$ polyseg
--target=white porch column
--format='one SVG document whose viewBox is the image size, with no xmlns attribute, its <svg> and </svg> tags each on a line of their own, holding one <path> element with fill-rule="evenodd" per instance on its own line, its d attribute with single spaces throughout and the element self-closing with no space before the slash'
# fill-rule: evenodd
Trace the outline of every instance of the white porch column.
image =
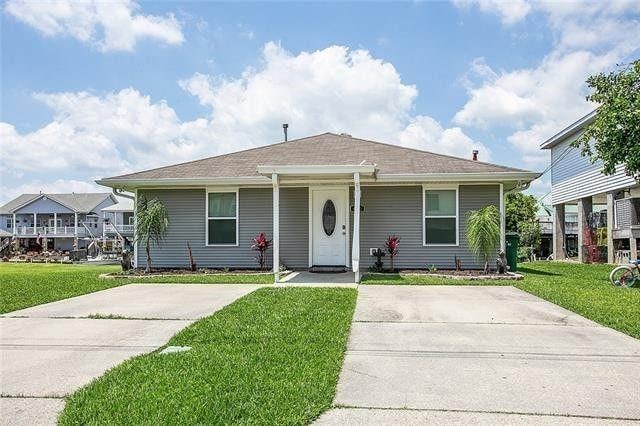
<svg viewBox="0 0 640 426">
<path fill-rule="evenodd" d="M 630 239 L 630 261 L 634 261 L 638 259 L 638 246 L 636 237 L 632 235 Z"/>
<path fill-rule="evenodd" d="M 78 250 L 78 212 L 74 213 L 74 250 Z"/>
<path fill-rule="evenodd" d="M 355 281 L 359 283 L 360 279 L 359 263 L 360 257 L 360 211 L 361 197 L 360 176 L 358 172 L 354 172 L 354 217 L 352 249 L 352 269 L 355 274 Z"/>
<path fill-rule="evenodd" d="M 276 173 L 272 173 L 273 195 L 273 270 L 276 284 L 279 280 L 279 271 L 280 267 L 279 256 L 279 183 L 278 176 Z"/>
<path fill-rule="evenodd" d="M 33 233 L 34 235 L 37 234 L 37 213 L 33 213 L 33 224 L 34 228 Z"/>
<path fill-rule="evenodd" d="M 505 205 L 504 188 L 504 184 L 500 183 L 500 203 L 499 207 L 500 211 L 500 250 L 504 252 L 506 249 L 506 226 Z"/>
<path fill-rule="evenodd" d="M 606 193 L 607 209 L 607 262 L 612 265 L 615 261 L 615 257 L 613 237 L 614 219 L 614 193 Z"/>
<path fill-rule="evenodd" d="M 54 212 L 54 235 L 57 234 L 57 213 Z"/>
<path fill-rule="evenodd" d="M 16 214 L 17 213 L 13 213 L 12 216 L 12 232 L 14 236 L 17 235 Z"/>
</svg>

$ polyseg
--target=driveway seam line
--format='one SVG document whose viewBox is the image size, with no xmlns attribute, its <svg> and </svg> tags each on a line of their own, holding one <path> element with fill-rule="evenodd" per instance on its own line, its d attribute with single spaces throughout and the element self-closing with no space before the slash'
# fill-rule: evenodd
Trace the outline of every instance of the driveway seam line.
<svg viewBox="0 0 640 426">
<path fill-rule="evenodd" d="M 430 408 L 388 407 L 379 407 L 339 405 L 335 405 L 331 408 L 338 409 L 374 410 L 384 410 L 391 411 L 395 410 L 402 411 L 446 412 L 463 413 L 494 414 L 519 415 L 534 416 L 560 417 L 569 418 L 584 418 L 593 419 L 614 420 L 635 421 L 640 420 L 640 417 L 597 416 L 574 414 L 562 414 L 546 413 L 501 411 L 483 410 L 446 409 Z"/>
</svg>

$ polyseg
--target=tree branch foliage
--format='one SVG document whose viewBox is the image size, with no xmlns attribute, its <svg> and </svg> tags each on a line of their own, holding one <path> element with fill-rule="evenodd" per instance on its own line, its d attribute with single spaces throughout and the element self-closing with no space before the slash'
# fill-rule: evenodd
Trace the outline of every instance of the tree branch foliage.
<svg viewBox="0 0 640 426">
<path fill-rule="evenodd" d="M 488 266 L 489 258 L 494 255 L 500 243 L 500 214 L 497 207 L 493 205 L 489 205 L 477 211 L 470 211 L 468 215 L 467 224 L 467 238 L 469 246 L 471 250 L 477 258 L 485 262 L 485 274 L 488 270 Z"/>
<path fill-rule="evenodd" d="M 590 124 L 580 138 L 573 142 L 572 146 L 580 148 L 582 155 L 589 157 L 591 162 L 602 161 L 604 174 L 609 175 L 613 174 L 617 165 L 623 164 L 627 175 L 632 176 L 640 183 L 640 58 L 621 69 L 608 73 L 603 73 L 589 77 L 586 84 L 594 91 L 587 96 L 587 100 L 600 104 L 594 122 Z"/>
<path fill-rule="evenodd" d="M 151 272 L 151 263 L 150 248 L 151 244 L 159 245 L 166 236 L 169 224 L 169 219 L 167 211 L 163 203 L 156 199 L 149 200 L 144 196 L 140 196 L 137 201 L 135 235 L 136 240 L 143 243 L 145 247 L 147 258 L 147 263 L 146 268 L 147 272 Z"/>
</svg>

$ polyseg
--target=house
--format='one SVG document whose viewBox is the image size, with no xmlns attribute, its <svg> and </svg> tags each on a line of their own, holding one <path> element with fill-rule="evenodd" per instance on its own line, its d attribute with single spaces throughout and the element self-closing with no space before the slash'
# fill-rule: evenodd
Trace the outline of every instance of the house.
<svg viewBox="0 0 640 426">
<path fill-rule="evenodd" d="M 469 249 L 465 235 L 467 213 L 490 204 L 497 206 L 502 213 L 502 243 L 504 247 L 504 194 L 527 187 L 537 173 L 351 137 L 346 134 L 325 133 L 318 135 L 190 162 L 99 180 L 99 184 L 117 189 L 135 192 L 137 197 L 157 198 L 164 203 L 168 211 L 170 222 L 167 238 L 159 247 L 152 247 L 151 254 L 155 267 L 184 267 L 188 266 L 187 243 L 191 246 L 195 262 L 202 267 L 250 268 L 256 266 L 255 255 L 250 248 L 251 238 L 262 231 L 273 240 L 268 261 L 276 272 L 283 266 L 293 269 L 320 267 L 340 267 L 353 269 L 358 280 L 360 272 L 373 264 L 372 249 L 383 247 L 388 235 L 401 236 L 400 252 L 394 263 L 401 268 L 423 268 L 432 264 L 442 268 L 453 268 L 455 256 L 469 269 L 481 266 Z M 134 257 L 136 266 L 145 267 L 145 251 L 138 248 Z"/>
<path fill-rule="evenodd" d="M 536 251 L 536 255 L 538 259 L 546 259 L 553 254 L 553 210 L 547 212 L 545 208 L 544 213 L 538 214 L 536 218 L 540 226 L 541 236 L 540 245 Z M 570 211 L 572 206 L 567 206 L 567 210 L 565 214 L 564 234 L 567 257 L 572 258 L 577 256 L 577 212 Z"/>
<path fill-rule="evenodd" d="M 111 193 L 74 193 L 52 194 L 38 193 L 40 194 L 23 194 L 0 207 L 0 230 L 10 234 L 13 238 L 17 238 L 20 244 L 25 248 L 33 247 L 44 242 L 48 249 L 66 251 L 87 248 L 92 241 L 99 240 L 105 233 L 103 215 L 105 210 L 119 205 L 119 200 Z"/>
<path fill-rule="evenodd" d="M 117 236 L 122 236 L 133 240 L 134 230 L 134 207 L 132 199 L 125 198 L 121 198 L 118 203 L 102 209 L 103 233 L 103 238 L 111 238 Z"/>
<path fill-rule="evenodd" d="M 615 173 L 609 176 L 602 174 L 602 162 L 592 163 L 587 157 L 583 157 L 579 148 L 575 148 L 570 145 L 582 135 L 587 126 L 595 120 L 597 111 L 593 111 L 561 131 L 543 143 L 540 148 L 551 150 L 551 165 L 552 203 L 554 207 L 553 251 L 556 259 L 562 259 L 567 257 L 565 222 L 558 219 L 564 217 L 567 206 L 576 206 L 578 219 L 578 260 L 582 262 L 590 261 L 623 262 L 638 258 L 638 238 L 640 238 L 640 184 L 631 176 L 627 176 L 622 165 L 618 166 Z M 606 206 L 603 212 L 593 207 L 601 203 Z"/>
</svg>

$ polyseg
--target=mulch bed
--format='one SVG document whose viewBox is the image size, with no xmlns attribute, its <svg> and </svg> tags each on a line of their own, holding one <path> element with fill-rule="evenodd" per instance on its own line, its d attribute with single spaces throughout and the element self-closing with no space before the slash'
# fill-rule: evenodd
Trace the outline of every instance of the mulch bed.
<svg viewBox="0 0 640 426">
<path fill-rule="evenodd" d="M 402 275 L 426 275 L 445 278 L 477 280 L 520 280 L 525 278 L 520 274 L 509 272 L 503 274 L 499 274 L 494 271 L 490 271 L 487 275 L 481 270 L 438 270 L 434 271 L 424 270 L 402 270 L 398 272 Z"/>
<path fill-rule="evenodd" d="M 140 268 L 124 272 L 101 274 L 99 278 L 124 278 L 147 277 L 181 276 L 188 275 L 203 275 L 226 274 L 249 274 L 253 275 L 262 274 L 271 274 L 271 270 L 261 271 L 258 269 L 225 269 L 203 268 L 193 271 L 188 269 L 172 268 L 154 268 L 151 273 L 146 273 L 144 269 Z"/>
</svg>

